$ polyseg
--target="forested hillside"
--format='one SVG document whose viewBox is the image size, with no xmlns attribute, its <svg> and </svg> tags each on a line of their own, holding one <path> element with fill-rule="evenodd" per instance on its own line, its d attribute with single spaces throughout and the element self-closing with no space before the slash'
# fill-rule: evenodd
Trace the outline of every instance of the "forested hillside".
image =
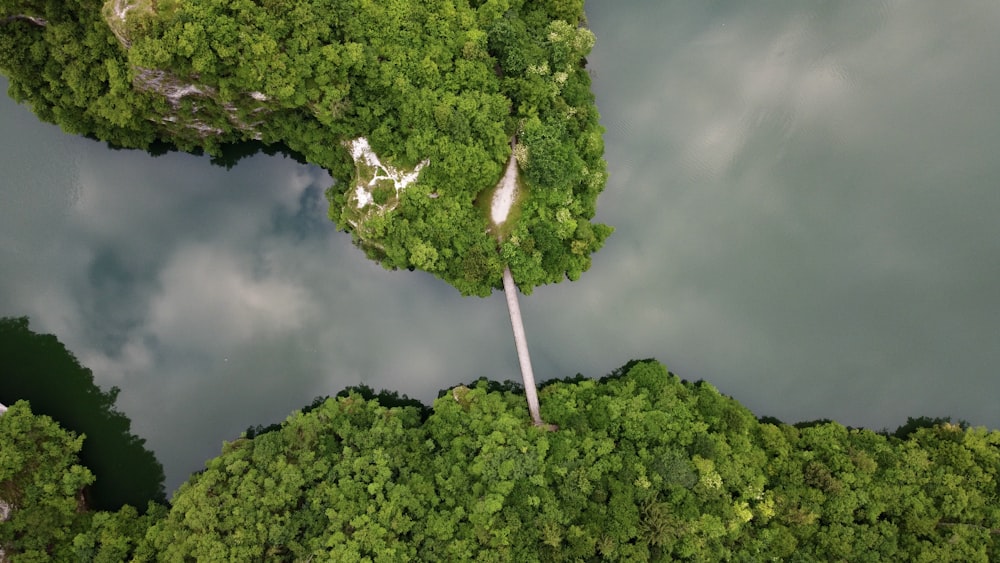
<svg viewBox="0 0 1000 563">
<path fill-rule="evenodd" d="M 445 279 L 465 294 L 486 295 L 499 286 L 503 265 L 509 265 L 521 289 L 528 292 L 536 285 L 580 277 L 611 228 L 590 222 L 606 180 L 602 135 L 584 60 L 595 40 L 585 25 L 582 0 L 416 0 L 385 2 L 358 0 L 235 1 L 231 0 L 78 0 L 59 2 L 8 0 L 0 3 L 0 70 L 10 78 L 10 96 L 31 106 L 39 118 L 60 124 L 67 131 L 99 138 L 117 146 L 147 148 L 160 141 L 183 150 L 217 153 L 224 144 L 253 140 L 285 146 L 331 172 L 338 181 L 329 191 L 330 216 L 369 256 L 388 268 L 423 269 Z M 512 152 L 518 157 L 523 183 L 517 211 L 501 248 L 488 229 L 488 197 Z M 375 177 L 372 168 L 351 159 L 351 141 L 364 138 L 383 164 L 405 172 L 424 162 L 416 183 L 404 189 Z"/>
<path fill-rule="evenodd" d="M 139 521 L 128 506 L 119 513 L 73 513 L 74 488 L 87 482 L 87 472 L 72 461 L 78 443 L 19 404 L 0 419 L 0 446 L 4 447 L 0 486 L 5 502 L 18 501 L 0 539 L 9 554 L 37 546 L 44 537 L 48 553 L 74 553 L 86 560 L 272 560 L 352 561 L 357 560 L 625 561 L 716 560 L 996 561 L 1000 556 L 1000 432 L 948 424 L 908 429 L 898 438 L 828 422 L 799 427 L 759 422 L 750 412 L 706 383 L 684 383 L 654 361 L 633 362 L 600 381 L 577 379 L 549 384 L 541 390 L 543 416 L 560 427 L 550 432 L 528 423 L 522 398 L 506 391 L 488 391 L 486 382 L 446 391 L 430 409 L 407 406 L 387 408 L 354 392 L 316 404 L 306 413 L 294 413 L 278 428 L 226 444 L 221 455 L 177 491 L 169 509 L 155 507 Z M 19 533 L 28 514 L 44 525 L 31 535 Z M 34 424 L 46 436 L 33 440 L 14 439 Z M 46 471 L 26 472 L 38 462 Z"/>
</svg>

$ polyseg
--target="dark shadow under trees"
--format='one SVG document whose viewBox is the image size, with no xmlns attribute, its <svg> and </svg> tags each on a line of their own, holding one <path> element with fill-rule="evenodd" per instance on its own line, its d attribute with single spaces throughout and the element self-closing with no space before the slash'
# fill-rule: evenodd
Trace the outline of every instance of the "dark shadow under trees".
<svg viewBox="0 0 1000 563">
<path fill-rule="evenodd" d="M 100 510 L 117 510 L 128 503 L 143 512 L 149 501 L 165 503 L 163 467 L 152 452 L 145 447 L 145 440 L 131 433 L 131 420 L 115 408 L 118 387 L 103 391 L 95 384 L 92 371 L 81 365 L 75 357 L 55 336 L 38 334 L 30 330 L 28 317 L 0 319 L 0 402 L 9 406 L 19 400 L 28 400 L 34 413 L 48 415 L 66 429 L 86 436 L 80 455 L 80 461 L 94 473 L 97 481 L 86 490 L 89 507 Z"/>
</svg>

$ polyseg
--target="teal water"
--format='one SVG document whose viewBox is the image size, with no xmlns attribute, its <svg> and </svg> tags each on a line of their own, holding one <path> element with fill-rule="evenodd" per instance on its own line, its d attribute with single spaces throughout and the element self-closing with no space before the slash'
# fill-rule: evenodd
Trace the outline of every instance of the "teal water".
<svg viewBox="0 0 1000 563">
<path fill-rule="evenodd" d="M 597 44 L 589 61 L 606 135 L 610 179 L 596 218 L 618 228 L 582 280 L 539 289 L 521 302 L 537 378 L 601 375 L 633 358 L 657 357 L 683 378 L 707 380 L 757 412 L 791 421 L 827 417 L 852 425 L 895 428 L 911 415 L 951 416 L 999 429 L 1000 301 L 1000 117 L 995 100 L 1000 99 L 1000 5 L 989 3 L 672 3 L 631 0 L 587 5 Z M 108 150 L 103 144 L 63 134 L 4 97 L 0 112 L 0 315 L 30 315 L 34 331 L 56 333 L 105 386 L 121 386 L 120 404 L 163 461 L 170 490 L 248 425 L 275 421 L 317 396 L 362 382 L 431 401 L 439 389 L 480 377 L 520 377 L 503 298 L 463 299 L 447 285 L 419 272 L 388 272 L 369 262 L 326 219 L 322 190 L 331 182 L 323 170 L 260 154 L 227 171 L 201 157 Z"/>
</svg>

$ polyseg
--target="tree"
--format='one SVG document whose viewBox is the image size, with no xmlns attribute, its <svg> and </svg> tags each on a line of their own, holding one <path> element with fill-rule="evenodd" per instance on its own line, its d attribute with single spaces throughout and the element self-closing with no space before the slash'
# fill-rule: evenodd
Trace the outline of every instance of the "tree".
<svg viewBox="0 0 1000 563">
<path fill-rule="evenodd" d="M 82 490 L 94 481 L 92 473 L 80 464 L 77 457 L 84 438 L 64 430 L 48 416 L 33 414 L 27 402 L 19 400 L 0 416 L 0 511 L 5 515 L 0 520 L 0 548 L 12 559 L 18 561 L 36 561 L 69 560 L 71 556 L 69 545 L 76 533 L 84 527 L 80 515 L 85 506 Z"/>
<path fill-rule="evenodd" d="M 167 510 L 166 506 L 151 503 L 143 515 L 131 506 L 127 505 L 116 512 L 99 511 L 85 514 L 89 521 L 89 526 L 74 537 L 72 541 L 72 550 L 75 560 L 99 563 L 118 563 L 124 561 L 151 561 L 156 559 L 156 553 L 146 539 L 147 532 L 154 524 L 166 516 Z"/>
<path fill-rule="evenodd" d="M 81 462 L 92 471 L 97 480 L 86 489 L 88 505 L 101 510 L 116 510 L 127 503 L 144 511 L 149 501 L 165 503 L 163 467 L 145 446 L 145 441 L 130 431 L 131 420 L 115 408 L 118 388 L 104 391 L 94 384 L 92 372 L 86 368 L 52 335 L 39 335 L 30 330 L 28 318 L 0 318 L 0 402 L 7 404 L 20 400 L 30 401 L 33 411 L 52 417 L 64 428 L 88 437 L 80 452 Z"/>
<path fill-rule="evenodd" d="M 280 429 L 224 445 L 223 454 L 178 490 L 168 518 L 152 527 L 149 535 L 160 558 L 213 560 L 306 559 L 329 561 L 382 557 L 392 559 L 414 558 L 419 544 L 410 540 L 422 533 L 415 523 L 424 519 L 430 489 L 411 479 L 415 460 L 424 460 L 426 450 L 421 439 L 419 410 L 409 407 L 386 409 L 353 393 L 348 396 L 323 402 L 306 414 L 299 412 L 289 417 Z"/>
</svg>

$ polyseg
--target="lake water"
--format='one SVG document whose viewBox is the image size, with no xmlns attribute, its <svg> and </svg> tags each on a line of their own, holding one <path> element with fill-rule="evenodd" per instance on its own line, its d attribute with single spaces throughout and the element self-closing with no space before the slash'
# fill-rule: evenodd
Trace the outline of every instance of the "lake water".
<svg viewBox="0 0 1000 563">
<path fill-rule="evenodd" d="M 521 302 L 537 378 L 604 374 L 632 358 L 657 357 L 682 378 L 707 380 L 759 414 L 794 421 L 827 417 L 852 425 L 893 428 L 912 415 L 950 416 L 1000 429 L 1000 110 L 1000 4 L 993 2 L 929 3 L 893 2 L 629 2 L 591 2 L 588 19 L 598 41 L 589 63 L 604 123 L 610 178 L 596 218 L 618 228 L 580 281 L 541 288 Z M 248 425 L 277 421 L 312 399 L 361 382 L 431 401 L 440 389 L 476 378 L 520 378 L 503 297 L 465 298 L 442 282 L 420 272 L 389 272 L 368 261 L 326 218 L 323 191 L 331 181 L 323 171 L 279 157 L 256 156 L 227 171 L 201 157 L 173 154 L 155 158 L 63 134 L 4 97 L 0 109 L 0 316 L 29 315 L 35 332 L 54 332 L 94 373 L 99 385 L 122 387 L 119 404 L 163 461 L 170 491 Z"/>
</svg>

